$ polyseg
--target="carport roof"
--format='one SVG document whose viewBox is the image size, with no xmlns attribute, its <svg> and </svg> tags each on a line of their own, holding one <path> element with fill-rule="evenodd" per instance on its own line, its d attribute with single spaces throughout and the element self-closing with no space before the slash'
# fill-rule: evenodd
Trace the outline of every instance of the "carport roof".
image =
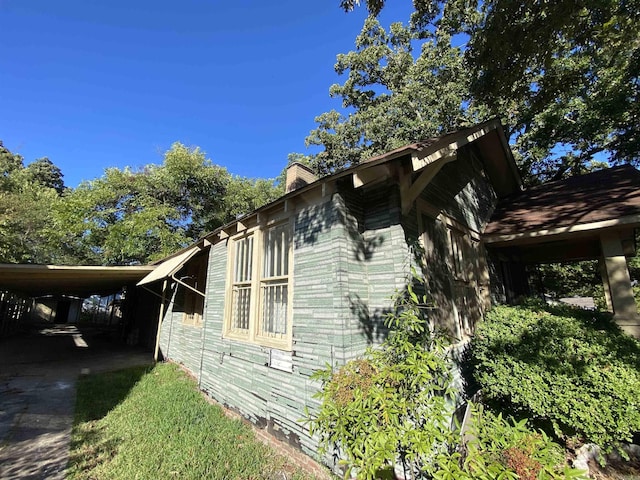
<svg viewBox="0 0 640 480">
<path fill-rule="evenodd" d="M 640 223 L 640 172 L 629 165 L 624 165 L 537 186 L 503 198 L 499 202 L 485 231 L 485 242 L 490 243 L 515 240 L 527 237 L 539 237 L 619 226 L 623 225 L 634 226 Z"/>
<path fill-rule="evenodd" d="M 17 264 L 0 264 L 0 290 L 6 290 L 31 296 L 39 296 L 61 294 L 81 297 L 85 297 L 95 294 L 101 295 L 115 293 L 128 284 L 135 284 L 149 273 L 154 270 L 155 266 L 117 266 L 113 267 L 97 266 L 68 266 Z"/>
</svg>

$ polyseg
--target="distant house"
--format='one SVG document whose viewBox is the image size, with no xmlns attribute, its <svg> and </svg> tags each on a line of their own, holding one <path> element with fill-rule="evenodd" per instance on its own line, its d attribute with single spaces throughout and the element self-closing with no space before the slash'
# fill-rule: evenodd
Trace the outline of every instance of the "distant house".
<svg viewBox="0 0 640 480">
<path fill-rule="evenodd" d="M 214 399 L 307 454 L 314 455 L 317 445 L 299 419 L 318 403 L 312 396 L 320 386 L 308 377 L 326 364 L 341 364 L 360 355 L 368 344 L 381 341 L 386 333 L 382 322 L 396 290 L 406 288 L 412 266 L 423 270 L 435 308 L 430 313 L 432 320 L 460 341 L 472 334 L 476 322 L 492 302 L 510 300 L 526 292 L 526 252 L 541 242 L 553 241 L 553 225 L 543 225 L 545 232 L 523 237 L 517 219 L 510 218 L 505 200 L 523 195 L 520 178 L 499 121 L 489 122 L 395 150 L 318 181 L 303 165 L 293 164 L 286 179 L 290 191 L 281 198 L 212 233 L 185 250 L 165 260 L 139 284 L 155 291 L 165 299 L 160 310 L 157 348 L 162 356 L 184 365 L 197 379 L 201 389 Z M 615 238 L 622 240 L 614 227 L 605 236 L 612 245 L 591 253 L 619 261 Z M 563 225 L 563 248 L 571 249 L 572 232 Z M 523 201 L 524 216 L 532 221 L 531 205 Z M 612 295 L 618 301 L 622 287 Z M 640 215 L 640 201 L 634 208 Z"/>
</svg>

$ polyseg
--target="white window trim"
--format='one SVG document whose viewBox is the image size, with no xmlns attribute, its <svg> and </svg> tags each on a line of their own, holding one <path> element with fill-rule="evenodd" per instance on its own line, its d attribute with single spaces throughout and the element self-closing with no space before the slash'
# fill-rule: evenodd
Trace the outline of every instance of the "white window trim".
<svg viewBox="0 0 640 480">
<path fill-rule="evenodd" d="M 293 222 L 290 216 L 281 215 L 241 232 L 230 238 L 227 247 L 228 256 L 226 281 L 223 338 L 240 341 L 267 347 L 290 351 L 292 350 L 293 296 Z M 285 223 L 289 225 L 289 240 L 287 290 L 287 331 L 283 338 L 276 338 L 260 335 L 260 317 L 263 305 L 262 284 L 263 284 L 262 271 L 264 256 L 264 236 L 269 229 Z M 245 333 L 232 329 L 233 307 L 233 275 L 235 264 L 235 246 L 237 241 L 249 236 L 254 235 L 252 266 L 250 303 L 249 314 L 249 328 Z"/>
</svg>

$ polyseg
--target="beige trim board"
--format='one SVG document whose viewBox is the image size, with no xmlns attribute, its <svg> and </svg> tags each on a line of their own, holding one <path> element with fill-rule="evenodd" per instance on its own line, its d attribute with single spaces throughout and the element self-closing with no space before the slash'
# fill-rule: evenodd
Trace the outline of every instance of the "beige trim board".
<svg viewBox="0 0 640 480">
<path fill-rule="evenodd" d="M 446 145 L 437 147 L 437 142 L 433 147 L 428 148 L 421 152 L 416 152 L 412 154 L 412 165 L 413 171 L 417 171 L 444 157 L 449 157 L 453 155 L 462 147 L 482 137 L 498 127 L 498 121 L 492 121 L 483 127 L 469 134 L 465 135 L 461 133 L 452 141 Z"/>
<path fill-rule="evenodd" d="M 558 235 L 585 232 L 620 226 L 629 226 L 633 224 L 640 224 L 640 214 L 620 218 L 574 225 L 567 227 L 560 227 L 548 229 L 544 229 L 514 234 L 497 234 L 484 236 L 484 242 L 488 244 L 503 242 L 512 242 L 518 240 L 532 239 L 541 237 L 554 236 Z"/>
<path fill-rule="evenodd" d="M 377 165 L 357 171 L 353 173 L 353 184 L 354 188 L 357 188 L 382 181 L 389 177 L 391 173 L 390 168 L 388 164 L 380 164 L 382 165 Z"/>
<path fill-rule="evenodd" d="M 410 211 L 413 204 L 427 186 L 435 177 L 446 164 L 457 160 L 457 156 L 456 152 L 454 152 L 448 156 L 439 158 L 437 162 L 433 162 L 423 169 L 417 178 L 409 185 L 404 185 L 404 188 L 401 188 L 401 193 L 402 213 L 406 214 Z"/>
</svg>

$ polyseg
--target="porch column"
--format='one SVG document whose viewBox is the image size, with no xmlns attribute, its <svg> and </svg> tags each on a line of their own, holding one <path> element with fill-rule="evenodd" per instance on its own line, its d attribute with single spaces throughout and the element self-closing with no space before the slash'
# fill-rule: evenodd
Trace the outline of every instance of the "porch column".
<svg viewBox="0 0 640 480">
<path fill-rule="evenodd" d="M 161 332 L 162 324 L 165 313 L 165 309 L 166 297 L 168 282 L 167 277 L 163 281 L 161 303 L 159 311 L 157 327 L 156 339 L 154 353 L 154 361 L 158 363 L 159 355 L 160 344 Z M 167 354 L 167 352 L 164 353 Z"/>
<path fill-rule="evenodd" d="M 606 276 L 604 286 L 608 291 L 616 323 L 626 332 L 640 338 L 640 320 L 633 295 L 630 278 L 621 240 L 617 232 L 605 232 L 600 235 L 600 239 L 604 261 L 604 272 Z"/>
<path fill-rule="evenodd" d="M 605 264 L 604 257 L 601 257 L 599 260 L 598 265 L 602 281 L 604 288 L 604 294 L 606 305 L 608 311 L 613 313 L 614 310 L 613 307 L 610 291 L 609 281 Z"/>
</svg>

